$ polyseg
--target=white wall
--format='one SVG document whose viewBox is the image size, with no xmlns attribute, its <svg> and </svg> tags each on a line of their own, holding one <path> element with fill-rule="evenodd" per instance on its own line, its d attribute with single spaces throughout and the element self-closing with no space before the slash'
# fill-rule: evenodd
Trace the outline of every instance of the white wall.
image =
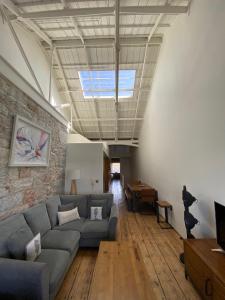
<svg viewBox="0 0 225 300">
<path fill-rule="evenodd" d="M 82 134 L 68 134 L 67 138 L 67 142 L 68 144 L 73 143 L 99 143 L 99 141 L 92 141 L 87 138 L 86 137 L 81 135 Z M 100 142 L 102 145 L 104 153 L 109 157 L 109 148 L 106 142 Z"/>
<path fill-rule="evenodd" d="M 68 134 L 67 138 L 67 142 L 68 144 L 73 143 L 91 143 L 91 141 L 85 137 L 80 134 Z"/>
<path fill-rule="evenodd" d="M 28 59 L 36 76 L 44 94 L 45 98 L 48 99 L 49 93 L 50 64 L 43 51 L 40 45 L 40 42 L 34 33 L 29 32 L 29 31 L 21 26 L 17 25 L 14 21 L 13 25 L 16 32 Z M 35 82 L 21 54 L 19 49 L 9 28 L 7 22 L 3 22 L 2 18 L 0 16 L 0 55 L 26 80 L 37 90 L 39 91 Z M 52 97 L 51 101 L 57 104 L 63 103 L 64 101 L 59 93 L 57 88 L 55 79 L 53 77 L 52 86 Z M 67 116 L 68 112 L 65 110 L 61 112 Z"/>
<path fill-rule="evenodd" d="M 131 158 L 129 157 L 123 157 L 121 158 L 120 159 L 120 172 L 122 179 L 123 177 L 123 182 L 124 186 L 129 182 L 131 181 Z"/>
<path fill-rule="evenodd" d="M 200 201 L 191 208 L 192 213 L 201 221 L 193 233 L 197 236 L 213 236 L 215 232 L 214 205 L 215 200 L 225 205 L 225 40 L 224 36 L 225 20 L 225 0 L 199 0 L 192 3 L 190 15 L 183 15 L 178 17 L 173 25 L 168 31 L 161 50 L 151 95 L 151 100 L 148 105 L 140 138 L 140 149 L 139 154 L 140 174 L 143 180 L 150 183 L 158 189 L 160 198 L 169 200 L 173 204 L 172 223 L 178 232 L 184 235 L 183 208 L 181 193 L 184 184 Z"/>
<path fill-rule="evenodd" d="M 80 170 L 80 178 L 77 182 L 77 189 L 79 194 L 94 193 L 103 193 L 103 147 L 102 143 L 89 143 L 91 144 L 83 143 L 76 144 L 74 143 L 72 144 L 67 144 L 66 163 L 65 193 L 70 191 L 71 181 L 68 170 Z"/>
</svg>

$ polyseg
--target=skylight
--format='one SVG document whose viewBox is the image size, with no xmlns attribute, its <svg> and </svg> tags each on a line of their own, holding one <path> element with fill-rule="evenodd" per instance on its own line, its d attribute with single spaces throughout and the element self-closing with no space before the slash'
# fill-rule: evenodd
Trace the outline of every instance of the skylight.
<svg viewBox="0 0 225 300">
<path fill-rule="evenodd" d="M 106 70 L 91 70 L 89 71 L 79 71 L 79 75 L 84 98 L 115 98 L 115 70 L 104 71 Z M 134 88 L 136 70 L 119 70 L 119 98 L 125 98 L 132 97 Z"/>
</svg>

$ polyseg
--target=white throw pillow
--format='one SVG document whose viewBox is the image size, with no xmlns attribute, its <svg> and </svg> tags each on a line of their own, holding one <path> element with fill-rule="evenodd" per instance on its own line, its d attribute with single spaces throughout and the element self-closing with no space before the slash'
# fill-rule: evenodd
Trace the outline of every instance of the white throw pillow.
<svg viewBox="0 0 225 300">
<path fill-rule="evenodd" d="M 100 207 L 91 207 L 91 220 L 102 220 L 102 209 L 104 208 Z"/>
<path fill-rule="evenodd" d="M 26 246 L 26 260 L 33 261 L 41 254 L 41 237 L 39 232 Z"/>
<path fill-rule="evenodd" d="M 68 222 L 78 219 L 80 219 L 79 212 L 78 213 L 78 209 L 77 207 L 71 210 L 62 212 L 58 212 L 58 215 L 59 225 L 61 225 Z"/>
</svg>

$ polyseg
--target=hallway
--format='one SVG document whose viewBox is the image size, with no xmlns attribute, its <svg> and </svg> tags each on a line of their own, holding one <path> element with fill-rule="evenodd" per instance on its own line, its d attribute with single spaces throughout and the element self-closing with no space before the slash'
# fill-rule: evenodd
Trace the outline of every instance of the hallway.
<svg viewBox="0 0 225 300">
<path fill-rule="evenodd" d="M 124 199 L 123 190 L 121 183 L 119 179 L 113 179 L 110 184 L 109 192 L 113 193 L 114 202 L 115 202 L 119 207 L 120 203 L 121 205 Z"/>
</svg>

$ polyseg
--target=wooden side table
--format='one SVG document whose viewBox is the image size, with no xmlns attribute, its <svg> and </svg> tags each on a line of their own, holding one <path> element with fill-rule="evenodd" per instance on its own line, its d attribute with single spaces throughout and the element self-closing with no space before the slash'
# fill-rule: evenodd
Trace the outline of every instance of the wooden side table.
<svg viewBox="0 0 225 300">
<path fill-rule="evenodd" d="M 167 201 L 166 201 L 161 200 L 156 202 L 157 206 L 156 204 L 157 217 L 157 221 L 162 229 L 170 229 L 173 227 L 169 224 L 168 219 L 168 209 L 172 210 L 172 205 Z M 159 209 L 159 207 L 164 208 L 165 212 L 165 222 L 160 222 Z M 166 223 L 167 225 L 167 227 L 163 227 L 162 228 L 161 223 Z"/>
</svg>

